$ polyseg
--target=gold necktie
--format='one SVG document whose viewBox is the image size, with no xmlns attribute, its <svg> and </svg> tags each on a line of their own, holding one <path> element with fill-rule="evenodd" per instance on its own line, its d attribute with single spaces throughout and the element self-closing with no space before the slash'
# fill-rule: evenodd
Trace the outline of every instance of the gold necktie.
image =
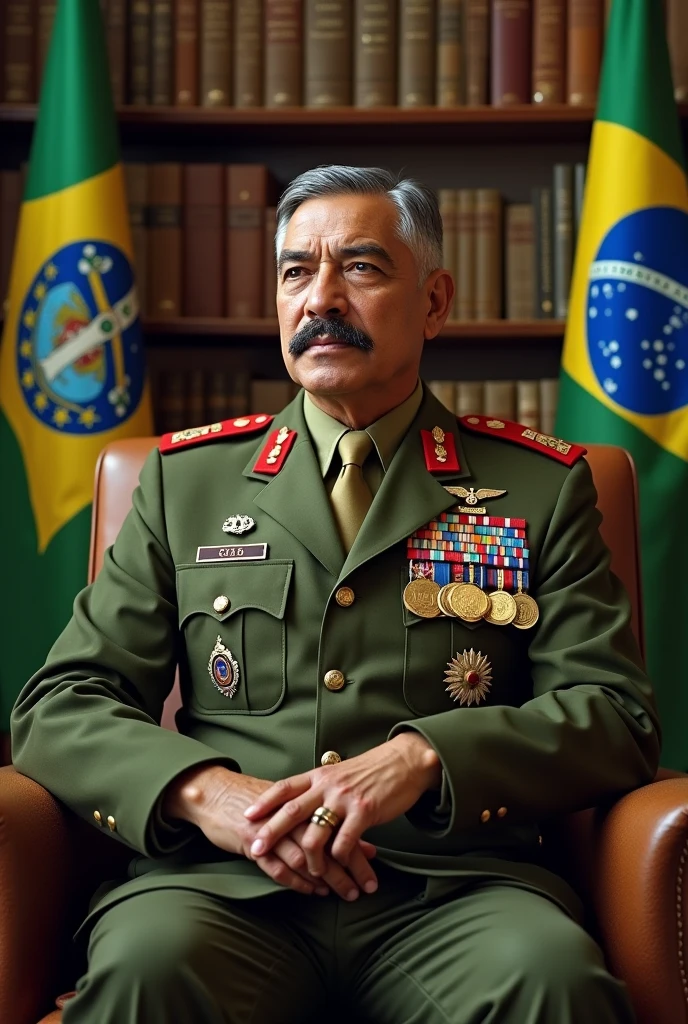
<svg viewBox="0 0 688 1024">
<path fill-rule="evenodd" d="M 336 481 L 331 494 L 331 501 L 335 518 L 346 552 L 350 550 L 372 502 L 372 494 L 363 476 L 362 467 L 372 447 L 372 439 L 366 431 L 352 431 L 343 434 L 338 445 L 338 450 L 342 460 L 342 469 Z"/>
</svg>

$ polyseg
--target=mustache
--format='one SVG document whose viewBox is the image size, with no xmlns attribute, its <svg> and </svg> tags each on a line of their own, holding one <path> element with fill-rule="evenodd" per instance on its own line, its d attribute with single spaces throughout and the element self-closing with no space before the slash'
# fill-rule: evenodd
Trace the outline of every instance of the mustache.
<svg viewBox="0 0 688 1024">
<path fill-rule="evenodd" d="M 312 341 L 320 335 L 329 335 L 332 339 L 343 342 L 364 351 L 371 351 L 374 347 L 374 342 L 363 330 L 344 320 L 335 318 L 317 318 L 310 321 L 293 336 L 289 343 L 288 350 L 291 355 L 298 356 L 304 353 L 310 346 Z"/>
</svg>

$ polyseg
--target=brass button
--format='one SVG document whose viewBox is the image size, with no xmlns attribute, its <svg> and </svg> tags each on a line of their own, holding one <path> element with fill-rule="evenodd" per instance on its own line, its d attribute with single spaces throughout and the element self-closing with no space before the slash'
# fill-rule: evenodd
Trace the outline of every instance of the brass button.
<svg viewBox="0 0 688 1024">
<path fill-rule="evenodd" d="M 329 670 L 324 677 L 324 684 L 327 689 L 331 691 L 339 691 L 345 686 L 345 678 L 342 672 L 338 670 Z"/>
<path fill-rule="evenodd" d="M 116 822 L 114 817 L 110 815 L 107 818 L 107 823 L 109 828 L 112 832 L 116 831 Z"/>
<path fill-rule="evenodd" d="M 502 818 L 506 816 L 507 812 L 507 808 L 502 806 L 498 809 L 497 814 L 499 818 Z"/>
<path fill-rule="evenodd" d="M 485 823 L 489 821 L 491 817 L 491 812 L 486 809 L 481 813 L 480 817 L 481 823 Z"/>
<path fill-rule="evenodd" d="M 218 613 L 222 613 L 228 609 L 230 605 L 230 601 L 228 597 L 224 595 L 220 595 L 214 599 L 213 606 L 214 610 Z"/>
<path fill-rule="evenodd" d="M 93 812 L 93 816 L 95 820 L 99 826 L 102 826 L 102 818 L 101 814 L 98 809 Z"/>
<path fill-rule="evenodd" d="M 338 589 L 335 595 L 335 600 L 340 607 L 346 608 L 351 606 L 355 600 L 355 595 L 353 590 L 349 587 L 344 586 Z"/>
<path fill-rule="evenodd" d="M 326 751 L 321 758 L 321 765 L 323 766 L 335 764 L 340 763 L 342 760 L 341 756 L 335 751 Z"/>
</svg>

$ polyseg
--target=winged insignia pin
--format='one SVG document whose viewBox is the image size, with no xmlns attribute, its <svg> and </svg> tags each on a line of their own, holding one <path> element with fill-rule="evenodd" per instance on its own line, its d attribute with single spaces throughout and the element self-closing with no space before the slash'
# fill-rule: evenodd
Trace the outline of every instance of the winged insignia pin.
<svg viewBox="0 0 688 1024">
<path fill-rule="evenodd" d="M 478 505 L 478 503 L 487 499 L 498 497 L 505 495 L 508 491 L 504 490 L 485 488 L 480 488 L 476 490 L 472 487 L 469 490 L 461 486 L 456 487 L 452 486 L 446 486 L 445 489 L 455 497 L 464 499 L 467 505 L 472 506 Z"/>
</svg>

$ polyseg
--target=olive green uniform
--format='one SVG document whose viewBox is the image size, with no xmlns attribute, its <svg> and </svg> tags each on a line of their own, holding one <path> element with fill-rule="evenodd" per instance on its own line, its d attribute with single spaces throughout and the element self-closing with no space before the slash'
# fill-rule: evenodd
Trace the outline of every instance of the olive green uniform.
<svg viewBox="0 0 688 1024">
<path fill-rule="evenodd" d="M 73 619 L 17 702 L 13 722 L 15 763 L 86 819 L 113 819 L 113 836 L 136 851 L 128 880 L 102 898 L 90 916 L 90 967 L 64 1022 L 303 1022 L 346 995 L 359 1018 L 395 1024 L 494 1021 L 522 1024 L 632 1020 L 622 987 L 604 972 L 597 949 L 575 922 L 578 902 L 568 886 L 538 864 L 540 823 L 549 816 L 582 808 L 651 780 L 659 758 L 657 727 L 651 693 L 629 625 L 629 606 L 599 536 L 594 486 L 584 459 L 569 468 L 546 455 L 466 430 L 427 390 L 408 430 L 382 458 L 373 504 L 348 556 L 339 542 L 325 485 L 336 467 L 311 440 L 301 394 L 274 421 L 298 433 L 282 468 L 273 478 L 253 470 L 265 436 L 211 442 L 146 460 L 133 508 L 95 583 L 77 598 Z M 349 759 L 405 729 L 417 729 L 437 751 L 443 767 L 442 792 L 429 792 L 408 814 L 366 834 L 378 847 L 381 889 L 355 903 L 283 892 L 252 862 L 218 851 L 190 826 L 171 828 L 158 811 L 161 795 L 172 778 L 191 766 L 218 761 L 248 774 L 273 780 L 311 769 L 329 749 Z M 408 572 L 406 538 L 456 502 L 446 485 L 505 489 L 489 513 L 527 519 L 532 587 L 542 618 L 530 632 L 449 618 L 419 619 L 401 603 Z M 493 679 L 488 697 L 477 707 L 459 708 L 445 690 L 444 671 L 451 656 L 472 648 L 489 657 Z M 256 530 L 244 540 L 269 544 L 265 561 L 198 563 L 197 548 L 226 542 L 221 525 L 234 512 L 253 516 Z M 461 469 L 431 475 L 426 466 L 419 432 L 437 426 L 453 436 Z M 231 699 L 214 687 L 207 664 L 219 636 L 241 670 L 237 692 Z M 178 663 L 184 704 L 177 734 L 156 727 Z M 323 678 L 335 668 L 347 684 L 330 691 Z M 354 603 L 342 607 L 336 596 L 343 585 L 353 590 Z M 220 594 L 230 599 L 223 611 L 213 608 Z"/>
</svg>

